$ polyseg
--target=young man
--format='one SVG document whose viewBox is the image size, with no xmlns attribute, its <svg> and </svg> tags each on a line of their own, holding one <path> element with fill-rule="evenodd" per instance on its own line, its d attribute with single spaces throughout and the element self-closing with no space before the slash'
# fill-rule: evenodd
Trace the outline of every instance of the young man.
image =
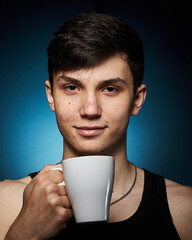
<svg viewBox="0 0 192 240">
<path fill-rule="evenodd" d="M 57 123 L 64 140 L 63 145 L 63 159 L 86 155 L 111 155 L 115 157 L 115 182 L 111 202 L 109 223 L 99 223 L 91 225 L 78 225 L 74 222 L 72 208 L 65 187 L 57 184 L 63 180 L 63 174 L 59 171 L 49 171 L 54 167 L 61 167 L 60 163 L 56 165 L 47 165 L 39 172 L 17 181 L 5 181 L 0 183 L 0 239 L 13 240 L 67 239 L 71 237 L 90 237 L 90 230 L 93 237 L 107 237 L 110 233 L 131 239 L 172 239 L 192 239 L 192 191 L 190 187 L 183 186 L 141 169 L 137 168 L 127 160 L 126 145 L 126 133 L 130 117 L 138 114 L 145 100 L 146 94 L 146 87 L 142 82 L 144 67 L 144 55 L 141 41 L 134 30 L 125 23 L 109 15 L 103 14 L 89 13 L 91 14 L 82 14 L 64 23 L 54 35 L 48 47 L 48 58 L 49 80 L 45 82 L 47 98 L 51 109 L 56 115 Z"/>
</svg>

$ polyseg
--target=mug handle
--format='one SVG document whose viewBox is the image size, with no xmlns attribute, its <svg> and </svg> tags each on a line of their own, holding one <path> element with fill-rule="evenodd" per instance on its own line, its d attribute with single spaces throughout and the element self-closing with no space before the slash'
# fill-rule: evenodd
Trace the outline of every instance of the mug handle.
<svg viewBox="0 0 192 240">
<path fill-rule="evenodd" d="M 53 168 L 51 169 L 49 170 L 58 170 L 63 172 L 62 168 Z M 65 186 L 65 182 L 63 180 L 62 182 L 57 185 Z"/>
</svg>

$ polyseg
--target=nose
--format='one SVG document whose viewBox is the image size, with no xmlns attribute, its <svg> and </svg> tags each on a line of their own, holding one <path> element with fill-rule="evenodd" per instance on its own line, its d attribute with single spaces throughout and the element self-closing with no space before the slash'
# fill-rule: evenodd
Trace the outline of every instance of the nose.
<svg viewBox="0 0 192 240">
<path fill-rule="evenodd" d="M 100 106 L 99 102 L 95 94 L 86 94 L 88 95 L 84 96 L 80 110 L 80 115 L 84 118 L 92 119 L 96 119 L 100 117 L 101 115 L 102 110 Z"/>
</svg>

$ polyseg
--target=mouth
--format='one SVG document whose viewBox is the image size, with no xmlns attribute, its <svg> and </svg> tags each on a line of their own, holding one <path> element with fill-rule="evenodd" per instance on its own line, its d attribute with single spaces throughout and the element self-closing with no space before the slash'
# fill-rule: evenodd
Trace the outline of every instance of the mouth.
<svg viewBox="0 0 192 240">
<path fill-rule="evenodd" d="M 82 126 L 80 127 L 75 127 L 75 128 L 80 135 L 86 137 L 93 137 L 100 134 L 105 130 L 106 126 L 103 127 L 99 126 Z"/>
</svg>

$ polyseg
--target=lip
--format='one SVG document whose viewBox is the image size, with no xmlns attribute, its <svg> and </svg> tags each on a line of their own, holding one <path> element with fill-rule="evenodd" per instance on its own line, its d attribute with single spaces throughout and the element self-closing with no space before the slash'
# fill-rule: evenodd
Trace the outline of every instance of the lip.
<svg viewBox="0 0 192 240">
<path fill-rule="evenodd" d="M 102 127 L 98 126 L 84 126 L 80 127 L 75 127 L 78 133 L 83 136 L 88 137 L 92 137 L 97 135 L 103 132 L 106 127 L 107 126 Z"/>
</svg>

